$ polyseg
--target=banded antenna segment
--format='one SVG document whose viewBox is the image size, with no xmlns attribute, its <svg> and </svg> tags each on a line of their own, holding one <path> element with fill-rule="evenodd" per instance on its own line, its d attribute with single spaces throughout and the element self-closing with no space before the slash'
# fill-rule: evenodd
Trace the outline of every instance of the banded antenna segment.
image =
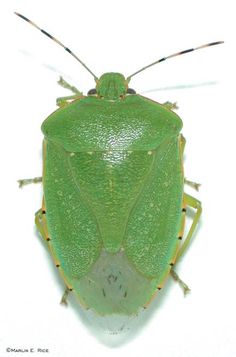
<svg viewBox="0 0 236 357">
<path fill-rule="evenodd" d="M 46 31 L 42 29 L 36 24 L 30 20 L 28 18 L 17 12 L 14 12 L 17 16 L 24 20 L 36 28 L 40 31 L 45 35 L 58 44 L 62 47 L 63 47 L 65 51 L 66 51 L 76 59 L 94 78 L 96 82 L 98 79 L 98 77 L 86 66 L 84 62 L 83 62 L 67 47 L 61 42 L 57 39 L 51 35 Z"/>
<path fill-rule="evenodd" d="M 141 72 L 152 66 L 153 66 L 158 63 L 163 62 L 168 59 L 175 57 L 191 52 L 202 49 L 208 47 L 221 44 L 225 42 L 223 41 L 218 41 L 209 43 L 193 48 L 192 48 L 178 52 L 162 58 L 144 67 L 127 77 L 127 81 L 129 82 L 131 78 L 132 77 Z"/>
</svg>

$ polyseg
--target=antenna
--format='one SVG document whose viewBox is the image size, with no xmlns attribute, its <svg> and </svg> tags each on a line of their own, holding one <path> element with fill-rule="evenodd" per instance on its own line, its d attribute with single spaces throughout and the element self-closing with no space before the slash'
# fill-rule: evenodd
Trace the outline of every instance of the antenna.
<svg viewBox="0 0 236 357">
<path fill-rule="evenodd" d="M 135 72 L 129 76 L 127 78 L 128 83 L 132 77 L 150 67 L 156 64 L 164 61 L 170 58 L 185 54 L 197 50 L 208 47 L 224 43 L 224 41 L 216 41 L 218 42 L 213 42 L 206 44 L 193 48 L 188 49 L 183 51 L 172 54 L 166 57 L 164 57 L 146 66 Z"/>
<path fill-rule="evenodd" d="M 96 82 L 98 79 L 98 78 L 77 56 L 67 47 L 57 39 L 44 30 L 40 28 L 40 27 L 30 20 L 24 16 L 17 12 L 14 12 L 15 14 L 24 20 L 29 23 L 36 28 L 41 31 L 41 32 L 52 40 L 54 41 L 62 47 L 63 47 L 65 51 L 66 51 L 76 59 L 94 78 Z"/>
</svg>

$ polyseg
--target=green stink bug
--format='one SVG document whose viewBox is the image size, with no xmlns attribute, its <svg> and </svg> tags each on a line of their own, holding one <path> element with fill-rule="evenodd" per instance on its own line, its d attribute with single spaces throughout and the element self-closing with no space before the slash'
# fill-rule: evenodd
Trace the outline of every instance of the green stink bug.
<svg viewBox="0 0 236 357">
<path fill-rule="evenodd" d="M 133 315 L 141 308 L 147 306 L 150 301 L 163 286 L 170 273 L 187 292 L 188 287 L 181 281 L 173 269 L 173 265 L 180 259 L 190 241 L 201 214 L 201 203 L 193 197 L 184 193 L 184 183 L 195 184 L 184 179 L 183 170 L 183 153 L 185 140 L 181 133 L 182 120 L 171 110 L 174 106 L 169 103 L 160 104 L 138 94 L 128 86 L 132 77 L 149 67 L 173 57 L 199 49 L 222 43 L 218 41 L 176 53 L 156 61 L 125 78 L 121 73 L 105 73 L 99 78 L 68 48 L 59 41 L 25 17 L 17 13 L 15 14 L 31 24 L 60 45 L 86 68 L 95 79 L 96 87 L 85 96 L 61 78 L 59 84 L 72 90 L 73 95 L 69 97 L 59 98 L 57 102 L 59 109 L 50 115 L 41 125 L 44 136 L 43 177 L 27 180 L 20 180 L 21 185 L 33 182 L 43 182 L 43 206 L 36 214 L 36 226 L 47 244 L 53 259 L 66 285 L 66 291 L 63 297 L 65 303 L 68 291 L 73 291 L 84 306 L 102 315 L 120 314 Z M 182 243 L 186 211 L 188 206 L 196 210 L 192 223 Z"/>
</svg>

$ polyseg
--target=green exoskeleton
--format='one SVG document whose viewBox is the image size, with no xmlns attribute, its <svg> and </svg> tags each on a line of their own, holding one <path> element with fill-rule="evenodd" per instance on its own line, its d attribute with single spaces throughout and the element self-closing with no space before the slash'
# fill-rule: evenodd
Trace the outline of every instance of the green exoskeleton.
<svg viewBox="0 0 236 357">
<path fill-rule="evenodd" d="M 131 78 L 148 67 L 172 57 L 184 54 L 194 50 L 222 43 L 222 41 L 211 43 L 167 56 L 139 70 L 126 78 L 121 73 L 105 73 L 99 78 L 70 50 L 60 42 L 22 15 L 15 13 L 60 45 L 86 68 L 95 79 L 96 86 L 86 96 L 61 78 L 59 83 L 74 93 L 69 97 L 59 98 L 57 102 L 59 108 L 42 123 L 42 131 L 44 135 L 43 168 L 43 177 L 30 180 L 21 180 L 20 185 L 43 181 L 43 206 L 36 214 L 36 226 L 47 244 L 53 259 L 66 285 L 66 291 L 63 297 L 65 303 L 68 291 L 73 291 L 83 305 L 102 315 L 117 314 L 132 315 L 145 306 L 162 287 L 170 274 L 179 282 L 186 292 L 189 288 L 180 280 L 173 268 L 183 254 L 191 239 L 201 214 L 201 203 L 193 197 L 184 193 L 184 184 L 198 185 L 184 179 L 183 166 L 183 155 L 185 140 L 181 133 L 182 122 L 178 115 L 172 111 L 174 107 L 170 103 L 160 104 L 137 94 L 129 85 Z M 194 208 L 195 214 L 191 225 L 183 241 L 186 208 Z"/>
</svg>

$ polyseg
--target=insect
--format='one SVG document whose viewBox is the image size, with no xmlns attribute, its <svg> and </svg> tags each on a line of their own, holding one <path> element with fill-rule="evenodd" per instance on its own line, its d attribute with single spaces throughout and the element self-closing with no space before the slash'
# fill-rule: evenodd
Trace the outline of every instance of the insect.
<svg viewBox="0 0 236 357">
<path fill-rule="evenodd" d="M 88 92 L 87 97 L 60 77 L 59 84 L 73 92 L 71 96 L 57 99 L 59 108 L 42 123 L 42 130 L 44 137 L 43 162 L 43 177 L 18 181 L 21 186 L 34 182 L 43 182 L 43 200 L 42 207 L 36 214 L 35 222 L 41 235 L 46 242 L 53 260 L 61 275 L 66 287 L 62 302 L 66 303 L 68 292 L 73 291 L 83 306 L 103 315 L 120 314 L 129 315 L 136 314 L 139 309 L 147 306 L 150 301 L 163 286 L 169 275 L 179 282 L 186 293 L 189 289 L 172 268 L 177 263 L 185 251 L 193 235 L 202 211 L 200 201 L 184 192 L 184 183 L 197 187 L 195 183 L 185 180 L 183 172 L 183 155 L 185 140 L 181 132 L 182 122 L 178 115 L 171 110 L 176 106 L 170 103 L 160 104 L 138 94 L 128 86 L 131 78 L 147 68 L 173 57 L 188 53 L 192 51 L 219 44 L 224 41 L 213 42 L 164 57 L 142 68 L 126 78 L 121 73 L 105 73 L 99 79 L 69 48 L 21 14 L 15 13 L 65 49 L 71 55 L 94 77 L 96 87 Z M 190 228 L 182 241 L 187 207 L 193 208 L 195 212 Z"/>
</svg>

